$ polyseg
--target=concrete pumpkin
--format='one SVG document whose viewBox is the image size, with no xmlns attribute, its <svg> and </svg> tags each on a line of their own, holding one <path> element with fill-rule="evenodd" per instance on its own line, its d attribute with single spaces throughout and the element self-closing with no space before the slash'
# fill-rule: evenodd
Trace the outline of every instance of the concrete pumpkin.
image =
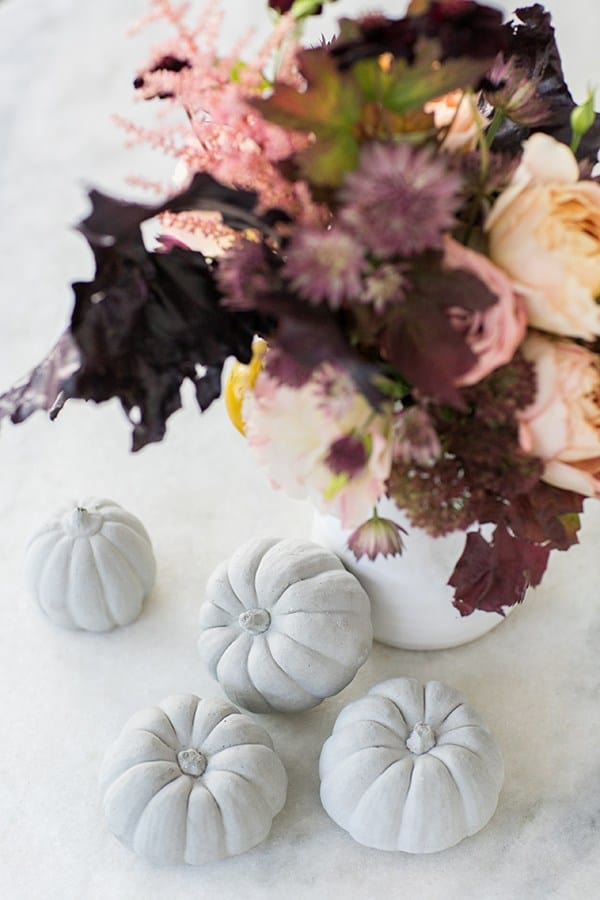
<svg viewBox="0 0 600 900">
<path fill-rule="evenodd" d="M 375 685 L 367 695 L 345 707 L 337 718 L 332 734 L 323 747 L 320 760 L 321 800 L 329 816 L 358 842 L 382 850 L 399 850 L 414 853 L 426 853 L 444 850 L 484 827 L 495 811 L 504 776 L 502 757 L 492 736 L 477 714 L 456 690 L 435 681 L 423 685 L 411 678 L 397 678 Z"/>
<path fill-rule="evenodd" d="M 41 608 L 55 624 L 65 627 L 93 631 L 103 631 L 131 623 L 139 616 L 145 599 L 153 585 L 155 577 L 155 562 L 149 536 L 139 519 L 112 501 L 105 499 L 90 499 L 78 504 L 73 504 L 59 511 L 54 518 L 32 536 L 26 551 L 26 569 L 29 585 Z"/>
<path fill-rule="evenodd" d="M 142 710 L 130 719 L 120 736 L 106 753 L 100 776 L 104 810 L 110 830 L 133 851 L 153 863 L 199 865 L 244 852 L 262 841 L 270 831 L 273 817 L 284 807 L 287 789 L 287 776 L 266 731 L 226 702 L 184 694 L 169 697 L 156 707 Z"/>
<path fill-rule="evenodd" d="M 201 609 L 199 650 L 210 671 L 232 701 L 255 712 L 304 710 L 318 705 L 323 699 L 339 692 L 351 681 L 367 657 L 372 643 L 372 632 L 368 597 L 356 578 L 345 570 L 338 558 L 314 543 L 296 539 L 259 538 L 247 542 L 215 570 L 207 586 L 206 599 Z"/>
</svg>

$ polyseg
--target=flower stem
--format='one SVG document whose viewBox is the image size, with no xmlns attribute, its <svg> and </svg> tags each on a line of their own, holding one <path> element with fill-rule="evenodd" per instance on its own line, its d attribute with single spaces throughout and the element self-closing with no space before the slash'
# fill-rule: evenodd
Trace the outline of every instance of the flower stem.
<svg viewBox="0 0 600 900">
<path fill-rule="evenodd" d="M 504 112 L 499 108 L 495 108 L 492 120 L 486 132 L 485 137 L 487 147 L 490 148 L 496 136 L 500 126 L 504 118 Z"/>
</svg>

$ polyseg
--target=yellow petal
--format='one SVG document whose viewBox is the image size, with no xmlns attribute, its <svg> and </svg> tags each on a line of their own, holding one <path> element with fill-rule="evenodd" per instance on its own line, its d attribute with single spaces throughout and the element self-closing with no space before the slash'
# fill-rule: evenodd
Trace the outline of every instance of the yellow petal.
<svg viewBox="0 0 600 900">
<path fill-rule="evenodd" d="M 247 391 L 252 389 L 262 368 L 267 345 L 263 339 L 256 337 L 253 342 L 252 348 L 253 354 L 249 364 L 243 364 L 237 361 L 233 365 L 228 376 L 224 390 L 224 401 L 227 412 L 232 423 L 241 434 L 245 434 L 245 426 L 242 414 L 243 401 Z"/>
</svg>

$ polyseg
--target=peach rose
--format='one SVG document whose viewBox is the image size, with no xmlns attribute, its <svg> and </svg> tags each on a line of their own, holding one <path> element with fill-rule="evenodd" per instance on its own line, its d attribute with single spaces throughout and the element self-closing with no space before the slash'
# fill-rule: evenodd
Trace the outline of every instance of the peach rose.
<svg viewBox="0 0 600 900">
<path fill-rule="evenodd" d="M 600 360 L 597 355 L 570 341 L 553 339 L 532 333 L 523 344 L 524 355 L 535 365 L 537 380 L 537 394 L 535 402 L 520 414 L 519 438 L 522 450 L 540 457 L 545 463 L 543 480 L 557 487 L 572 490 L 587 496 L 600 497 Z"/>
<path fill-rule="evenodd" d="M 446 238 L 444 248 L 444 263 L 447 268 L 464 270 L 478 277 L 497 298 L 497 302 L 486 310 L 472 312 L 461 307 L 450 307 L 448 312 L 452 325 L 464 334 L 466 342 L 477 359 L 475 365 L 457 380 L 457 386 L 473 385 L 497 368 L 509 362 L 525 336 L 527 321 L 526 311 L 522 300 L 515 295 L 510 282 L 503 272 L 494 265 L 484 256 L 458 243 L 450 238 Z"/>
<path fill-rule="evenodd" d="M 448 128 L 441 147 L 451 153 L 460 152 L 466 152 L 474 149 L 477 145 L 479 132 L 486 127 L 487 121 L 477 108 L 477 98 L 472 99 L 461 90 L 458 89 L 425 104 L 424 111 L 433 114 L 435 127 L 439 129 Z"/>
<path fill-rule="evenodd" d="M 545 331 L 591 340 L 600 333 L 600 308 L 597 299 L 600 294 L 600 185 L 591 181 L 580 181 L 577 161 L 567 146 L 542 133 L 536 133 L 525 142 L 522 160 L 510 184 L 493 206 L 485 226 L 489 234 L 489 247 L 491 259 L 509 275 L 526 302 L 530 324 Z"/>
</svg>

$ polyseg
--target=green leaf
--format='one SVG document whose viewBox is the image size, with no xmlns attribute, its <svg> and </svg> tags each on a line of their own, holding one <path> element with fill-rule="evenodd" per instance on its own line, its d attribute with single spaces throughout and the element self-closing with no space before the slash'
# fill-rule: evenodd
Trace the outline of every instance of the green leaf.
<svg viewBox="0 0 600 900">
<path fill-rule="evenodd" d="M 345 134 L 341 132 L 328 138 L 322 138 L 297 156 L 297 160 L 300 170 L 304 177 L 316 186 L 325 187 L 337 187 L 341 185 L 345 174 L 355 169 L 358 165 L 359 151 L 359 145 L 356 139 L 350 134 Z"/>
</svg>

